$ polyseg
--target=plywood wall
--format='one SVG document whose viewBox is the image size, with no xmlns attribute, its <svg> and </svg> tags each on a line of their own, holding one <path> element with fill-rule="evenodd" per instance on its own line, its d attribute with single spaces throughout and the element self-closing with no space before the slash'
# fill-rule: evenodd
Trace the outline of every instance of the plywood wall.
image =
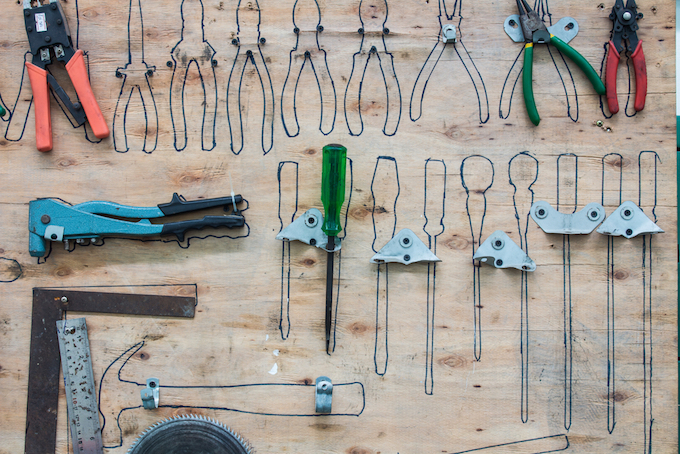
<svg viewBox="0 0 680 454">
<path fill-rule="evenodd" d="M 259 453 L 455 453 L 496 446 L 484 452 L 677 452 L 677 350 L 674 2 L 640 0 L 640 37 L 644 42 L 649 84 L 645 110 L 633 115 L 625 57 L 619 69 L 620 112 L 612 117 L 582 72 L 550 47 L 536 45 L 533 86 L 542 122 L 537 128 L 529 122 L 518 81 L 522 46 L 508 39 L 502 24 L 517 8 L 512 0 L 445 1 L 461 39 L 454 46 L 441 44 L 438 0 L 369 0 L 317 1 L 324 31 L 317 34 L 318 14 L 315 1 L 118 0 L 62 2 L 76 45 L 86 52 L 92 86 L 112 135 L 100 142 L 84 127 L 74 129 L 52 99 L 53 151 L 42 154 L 35 149 L 32 92 L 22 65 L 28 47 L 20 4 L 6 0 L 0 51 L 3 63 L 0 93 L 6 108 L 0 143 L 2 294 L 0 309 L 0 453 L 21 453 L 24 440 L 32 287 L 119 286 L 128 293 L 143 285 L 197 284 L 198 308 L 193 320 L 87 315 L 95 377 L 101 389 L 105 452 L 124 453 L 144 429 L 162 418 L 190 412 L 213 417 L 239 431 Z M 98 199 L 139 207 L 167 203 L 175 191 L 188 199 L 228 196 L 231 190 L 248 200 L 247 229 L 198 231 L 182 242 L 107 239 L 102 247 L 54 244 L 48 259 L 39 261 L 28 254 L 28 202 L 39 197 L 56 197 L 75 204 Z M 331 142 L 346 145 L 351 160 L 344 237 L 336 277 L 339 293 L 332 355 L 325 353 L 324 316 L 326 252 L 295 242 L 287 249 L 275 238 L 280 229 L 320 202 L 321 147 Z M 612 241 L 597 233 L 568 238 L 545 234 L 527 215 L 533 197 L 569 212 L 599 201 L 610 215 L 622 201 L 634 200 L 666 233 Z M 581 30 L 571 43 L 599 72 L 611 27 L 611 2 L 540 0 L 538 5 L 545 21 L 575 17 Z M 472 265 L 473 251 L 497 229 L 525 248 L 538 267 L 533 274 Z M 424 264 L 376 266 L 368 260 L 403 228 L 409 228 L 442 260 L 435 267 Z M 314 386 L 290 387 L 279 385 L 309 385 L 324 374 L 337 383 L 333 416 L 314 416 Z M 161 381 L 161 408 L 120 410 L 141 405 L 138 384 L 153 376 Z M 57 453 L 69 453 L 64 395 L 60 398 Z M 72 93 L 65 70 L 56 67 L 55 76 Z M 571 343 L 565 332 L 565 314 L 571 314 Z"/>
</svg>

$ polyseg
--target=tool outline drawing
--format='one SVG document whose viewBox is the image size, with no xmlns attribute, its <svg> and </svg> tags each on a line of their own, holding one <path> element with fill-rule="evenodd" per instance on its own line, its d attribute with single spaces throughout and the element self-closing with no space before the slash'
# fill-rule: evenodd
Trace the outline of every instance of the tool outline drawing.
<svg viewBox="0 0 680 454">
<path fill-rule="evenodd" d="M 156 66 L 149 66 L 145 60 L 144 45 L 144 32 L 141 0 L 130 0 L 129 5 L 128 30 L 128 60 L 126 64 L 116 70 L 116 77 L 121 78 L 122 82 L 114 113 L 114 119 L 112 124 L 114 149 L 120 153 L 125 153 L 130 150 L 127 133 L 127 115 L 135 91 L 140 99 L 145 121 L 144 138 L 141 151 L 148 154 L 152 153 L 156 148 L 158 140 L 158 113 L 150 79 L 156 70 Z M 148 141 L 150 132 L 153 137 L 152 141 Z M 137 45 L 137 35 L 140 39 Z"/>
<path fill-rule="evenodd" d="M 526 271 L 521 271 L 520 292 L 520 316 L 521 336 L 520 340 L 521 370 L 520 415 L 523 423 L 528 423 L 529 405 L 529 327 L 528 304 L 529 297 L 528 288 L 528 275 Z M 534 192 L 532 187 L 538 179 L 539 173 L 539 161 L 526 150 L 513 156 L 508 163 L 508 169 L 509 183 L 513 188 L 513 203 L 520 241 L 519 247 L 529 256 L 528 237 L 528 229 L 530 214 L 530 209 L 526 209 L 526 215 L 522 218 L 518 209 L 518 186 L 513 182 L 512 173 L 512 164 L 517 159 L 529 160 L 536 168 L 535 177 L 529 183 L 525 191 L 528 192 L 529 202 L 524 204 L 524 207 L 533 205 L 534 199 Z M 524 219 L 524 228 L 521 226 Z M 525 192 L 524 196 L 526 199 L 527 195 Z"/>
<path fill-rule="evenodd" d="M 472 240 L 472 258 L 471 260 L 473 268 L 473 323 L 474 327 L 473 348 L 473 354 L 476 361 L 480 361 L 482 352 L 481 294 L 481 266 L 477 266 L 474 259 L 475 253 L 481 244 L 483 232 L 484 222 L 486 216 L 487 202 L 486 193 L 492 186 L 494 181 L 495 173 L 493 162 L 487 157 L 480 155 L 471 155 L 466 157 L 462 160 L 460 169 L 461 183 L 466 193 L 466 209 Z M 479 190 L 473 192 L 473 198 L 476 193 L 481 195 L 483 202 L 482 216 L 479 222 L 478 234 L 476 234 L 470 207 L 471 192 L 465 180 L 465 165 L 468 159 L 476 160 L 481 159 L 487 161 L 491 167 L 491 178 L 489 184 L 482 190 L 480 194 Z"/>
<path fill-rule="evenodd" d="M 414 122 L 418 121 L 423 113 L 423 103 L 428 84 L 447 47 L 452 47 L 472 82 L 477 98 L 480 124 L 486 124 L 490 117 L 488 95 L 484 81 L 479 70 L 475 64 L 463 41 L 460 31 L 461 24 L 463 20 L 462 11 L 462 0 L 454 0 L 451 14 L 447 9 L 446 0 L 438 0 L 439 11 L 438 20 L 441 31 L 441 39 L 437 39 L 437 41 L 420 69 L 412 90 L 409 105 L 409 118 Z M 448 39 L 446 35 L 451 26 L 456 38 Z M 457 45 L 462 46 L 463 52 L 459 52 Z M 440 48 L 438 55 L 435 53 Z M 484 98 L 482 102 L 482 94 Z"/>
<path fill-rule="evenodd" d="M 424 208 L 423 215 L 425 222 L 423 229 L 428 238 L 428 247 L 436 256 L 437 240 L 445 231 L 444 223 L 446 203 L 446 165 L 444 160 L 428 158 L 425 162 L 424 169 Z M 426 312 L 427 316 L 426 339 L 426 356 L 424 390 L 426 395 L 433 395 L 434 379 L 433 375 L 434 369 L 434 347 L 436 284 L 436 262 L 428 262 L 427 281 L 427 303 Z M 442 188 L 441 199 L 438 194 L 434 196 L 430 195 L 430 207 L 428 211 L 428 166 L 433 164 L 442 166 Z M 431 202 L 434 197 L 434 203 Z M 437 202 L 441 201 L 441 205 Z"/>
<path fill-rule="evenodd" d="M 380 8 L 369 8 L 374 5 L 367 6 L 371 11 L 365 10 L 362 14 L 362 7 L 372 0 L 361 0 L 359 6 L 359 18 L 362 26 L 357 31 L 361 36 L 360 50 L 353 55 L 351 72 L 347 84 L 344 97 L 344 108 L 345 120 L 351 136 L 360 136 L 364 130 L 364 124 L 361 112 L 362 90 L 365 75 L 370 61 L 373 56 L 378 60 L 383 78 L 386 94 L 386 106 L 385 120 L 382 131 L 385 136 L 394 136 L 398 129 L 402 112 L 402 100 L 400 86 L 394 66 L 394 55 L 387 50 L 385 37 L 390 32 L 386 25 L 388 18 L 388 7 L 387 0 L 374 0 L 384 7 L 384 15 L 380 18 L 373 15 L 381 13 Z M 369 18 L 381 20 L 380 30 L 368 30 L 367 25 L 376 25 L 369 22 Z M 361 72 L 361 78 L 357 80 L 356 73 Z"/>
<path fill-rule="evenodd" d="M 279 330 L 283 341 L 286 340 L 290 333 L 290 301 L 291 293 L 290 289 L 291 279 L 291 264 L 290 241 L 282 241 L 281 282 L 281 299 L 279 319 Z M 290 218 L 290 224 L 294 221 L 298 210 L 299 192 L 299 163 L 292 161 L 281 161 L 278 166 L 277 175 L 279 195 L 278 215 L 280 226 L 279 233 L 282 231 L 285 225 L 282 217 L 283 201 L 284 196 L 282 188 L 282 175 L 285 166 L 294 167 L 295 182 L 294 206 Z"/>
<path fill-rule="evenodd" d="M 288 137 L 298 137 L 300 130 L 297 114 L 297 98 L 300 78 L 308 63 L 314 76 L 320 96 L 320 110 L 319 131 L 324 135 L 328 135 L 333 131 L 337 114 L 337 97 L 335 87 L 328 64 L 326 51 L 321 48 L 319 37 L 325 28 L 321 24 L 321 12 L 317 0 L 295 0 L 292 12 L 296 44 L 289 54 L 289 60 L 288 71 L 283 85 L 281 97 L 281 117 L 284 129 Z M 313 2 L 318 16 L 314 31 L 303 30 L 296 20 L 296 13 L 298 4 Z M 322 59 L 315 66 L 314 59 Z M 330 111 L 332 116 L 325 112 Z M 289 93 L 292 88 L 293 94 Z"/>
<path fill-rule="evenodd" d="M 606 302 L 607 330 L 607 427 L 609 434 L 612 434 L 616 425 L 616 401 L 615 397 L 616 389 L 616 347 L 615 314 L 615 236 L 607 236 L 607 262 L 606 266 L 607 286 Z M 608 153 L 602 157 L 602 195 L 601 204 L 605 207 L 605 196 L 607 188 L 606 167 L 608 157 L 614 157 L 618 158 L 618 164 L 611 164 L 618 168 L 618 192 L 617 202 L 615 201 L 616 206 L 620 206 L 622 202 L 623 176 L 624 157 L 619 153 Z"/>
<path fill-rule="evenodd" d="M 385 292 L 384 299 L 381 298 L 381 278 L 380 280 L 382 263 L 376 267 L 376 313 L 374 355 L 374 370 L 377 375 L 382 376 L 386 375 L 389 358 L 388 328 L 389 316 L 389 264 L 384 262 L 384 288 Z M 373 252 L 377 254 L 376 245 L 378 238 L 378 232 L 376 224 L 376 190 L 376 179 L 381 163 L 388 167 L 393 165 L 394 179 L 396 183 L 396 194 L 391 208 L 393 215 L 391 233 L 388 232 L 390 238 L 394 237 L 397 224 L 397 203 L 401 191 L 398 168 L 398 164 L 396 158 L 389 156 L 380 156 L 377 158 L 371 183 L 371 196 L 373 203 L 371 215 L 373 230 L 373 240 L 371 246 Z M 392 169 L 388 168 L 387 172 L 392 174 Z M 383 206 L 381 212 L 388 209 Z M 380 338 L 384 336 L 384 343 Z M 382 363 L 380 368 L 378 363 Z"/>
<path fill-rule="evenodd" d="M 198 72 L 203 95 L 203 113 L 201 131 L 201 146 L 204 151 L 211 151 L 216 147 L 215 128 L 218 96 L 216 86 L 215 66 L 217 62 L 214 58 L 216 51 L 205 38 L 204 19 L 204 6 L 202 0 L 182 0 L 180 7 L 182 21 L 181 38 L 171 50 L 172 61 L 168 61 L 166 65 L 173 68 L 173 73 L 171 78 L 169 104 L 174 136 L 174 149 L 179 152 L 184 150 L 188 143 L 187 125 L 185 109 L 185 89 L 190 68 L 194 64 Z M 196 14 L 192 9 L 200 9 L 200 14 Z"/>
<path fill-rule="evenodd" d="M 274 128 L 273 123 L 275 112 L 274 93 L 270 73 L 266 63 L 266 59 L 262 53 L 262 46 L 266 43 L 266 39 L 261 35 L 261 10 L 257 0 L 249 1 L 246 6 L 242 6 L 243 0 L 239 0 L 236 11 L 236 21 L 237 29 L 236 36 L 231 42 L 237 49 L 228 80 L 226 97 L 227 111 L 227 116 L 230 134 L 230 143 L 231 151 L 238 156 L 244 148 L 243 108 L 241 95 L 247 67 L 249 63 L 254 67 L 262 90 L 263 106 L 261 137 L 261 147 L 265 156 L 273 148 L 274 138 Z M 243 14 L 248 20 L 253 11 L 257 11 L 257 22 L 254 30 L 249 30 L 250 24 L 243 20 Z M 256 41 L 249 43 L 241 42 L 241 37 L 256 37 Z M 236 86 L 237 91 L 234 95 L 232 87 Z M 237 97 L 234 103 L 233 97 Z M 246 49 L 244 53 L 242 48 Z"/>
<path fill-rule="evenodd" d="M 366 406 L 365 389 L 363 383 L 356 381 L 355 382 L 333 383 L 333 388 L 351 387 L 355 386 L 359 387 L 362 400 L 362 406 L 358 411 L 351 413 L 338 413 L 323 414 L 312 412 L 289 413 L 283 412 L 268 412 L 252 411 L 236 408 L 217 406 L 201 406 L 161 404 L 158 408 L 187 409 L 196 409 L 216 411 L 222 411 L 261 416 L 288 417 L 325 417 L 329 416 L 344 417 L 358 417 L 362 415 Z M 103 419 L 101 428 L 103 433 L 106 426 L 107 420 L 102 407 L 102 391 L 104 387 L 104 381 L 109 373 L 114 371 L 114 366 L 122 360 L 121 364 L 116 373 L 118 382 L 145 388 L 145 383 L 123 378 L 123 370 L 136 353 L 144 347 L 147 342 L 143 340 L 128 348 L 108 365 L 104 371 L 99 381 L 98 400 L 99 413 Z M 242 389 L 266 387 L 272 389 L 290 389 L 304 387 L 313 390 L 317 386 L 313 383 L 308 384 L 300 383 L 247 383 L 249 384 L 225 385 L 163 385 L 163 389 L 189 389 L 193 390 L 224 389 Z M 113 449 L 123 446 L 123 431 L 120 421 L 123 414 L 130 411 L 139 410 L 144 411 L 142 403 L 140 405 L 125 407 L 120 410 L 115 418 L 119 436 L 118 444 L 103 447 L 107 449 Z"/>
</svg>

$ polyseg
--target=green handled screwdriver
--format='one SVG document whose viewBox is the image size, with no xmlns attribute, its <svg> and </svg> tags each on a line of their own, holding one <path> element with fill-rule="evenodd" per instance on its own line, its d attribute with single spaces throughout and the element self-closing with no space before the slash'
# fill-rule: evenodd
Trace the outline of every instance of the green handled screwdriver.
<svg viewBox="0 0 680 454">
<path fill-rule="evenodd" d="M 326 309 L 325 320 L 326 346 L 327 354 L 330 354 L 330 342 L 332 315 L 332 297 L 335 245 L 337 236 L 342 230 L 340 222 L 340 214 L 345 196 L 346 164 L 346 155 L 347 151 L 344 146 L 336 144 L 330 144 L 323 147 L 322 187 L 321 200 L 323 204 L 325 213 L 322 228 L 323 232 L 328 236 L 327 251 Z"/>
</svg>

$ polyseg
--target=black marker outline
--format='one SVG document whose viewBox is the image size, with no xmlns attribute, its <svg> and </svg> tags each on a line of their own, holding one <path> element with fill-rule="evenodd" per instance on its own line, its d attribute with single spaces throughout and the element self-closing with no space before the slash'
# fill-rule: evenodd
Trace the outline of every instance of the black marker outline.
<svg viewBox="0 0 680 454">
<path fill-rule="evenodd" d="M 337 97 L 335 87 L 328 64 L 326 51 L 321 48 L 319 41 L 319 35 L 323 29 L 321 22 L 321 13 L 317 0 L 312 0 L 316 5 L 319 16 L 315 33 L 315 46 L 305 42 L 307 34 L 299 28 L 295 21 L 295 9 L 300 0 L 296 0 L 293 7 L 293 23 L 295 28 L 296 40 L 295 47 L 290 51 L 288 71 L 283 85 L 281 97 L 281 118 L 285 132 L 288 137 L 298 137 L 300 130 L 297 114 L 297 96 L 300 77 L 308 61 L 315 78 L 320 98 L 320 110 L 319 131 L 324 135 L 328 135 L 333 131 L 337 114 Z M 286 121 L 286 91 L 291 73 L 295 79 L 292 100 L 292 115 L 295 127 L 289 130 L 288 125 L 292 123 Z M 333 101 L 332 111 L 332 119 L 328 122 L 329 115 L 324 115 L 324 99 L 331 98 L 331 92 Z M 315 66 L 313 60 L 314 54 L 319 54 L 323 60 L 322 64 Z"/>
<path fill-rule="evenodd" d="M 145 345 L 144 339 L 127 349 L 106 367 L 99 382 L 99 388 L 97 400 L 98 410 L 102 418 L 101 432 L 103 433 L 106 425 L 106 418 L 101 408 L 101 398 L 104 379 L 111 368 L 120 360 L 127 355 L 117 373 L 118 382 L 131 384 L 143 388 L 147 384 L 121 378 L 121 372 L 131 358 Z M 197 409 L 217 411 L 228 411 L 237 413 L 264 416 L 297 417 L 328 417 L 328 414 L 311 413 L 307 414 L 273 413 L 265 413 L 242 410 L 227 407 L 207 406 L 173 405 L 159 405 L 159 408 L 190 409 Z M 281 383 L 256 383 L 252 384 L 226 385 L 189 385 L 185 386 L 164 384 L 162 388 L 181 389 L 223 389 L 257 387 L 315 387 L 315 384 Z M 333 413 L 329 416 L 346 416 L 359 417 L 363 412 L 366 405 L 365 388 L 362 382 L 334 383 L 333 387 L 359 385 L 362 391 L 363 403 L 361 410 L 357 413 Z M 138 406 L 122 408 L 116 417 L 116 421 L 119 431 L 119 444 L 111 446 L 104 446 L 105 449 L 113 449 L 123 446 L 123 433 L 120 421 L 122 414 L 127 411 L 144 408 L 140 405 Z"/>
<path fill-rule="evenodd" d="M 176 50 L 181 49 L 180 45 L 185 41 L 185 33 L 187 22 L 184 18 L 184 6 L 187 0 L 182 0 L 180 8 L 182 20 L 181 38 L 171 50 L 172 62 L 168 61 L 168 66 L 172 63 L 173 71 L 169 91 L 169 98 L 170 112 L 173 129 L 175 151 L 184 151 L 188 144 L 187 124 L 184 100 L 187 75 L 193 62 L 199 75 L 203 92 L 203 111 L 201 141 L 202 150 L 207 151 L 213 150 L 216 145 L 215 126 L 217 114 L 217 95 L 216 80 L 214 68 L 216 50 L 205 40 L 204 13 L 203 0 L 189 0 L 188 4 L 193 5 L 199 2 L 201 10 L 201 42 L 187 42 L 186 47 L 198 52 L 191 56 L 186 55 L 178 61 L 175 57 Z M 214 95 L 214 104 L 211 103 Z M 178 124 L 184 128 L 178 128 Z M 175 99 L 173 108 L 173 97 Z"/>
<path fill-rule="evenodd" d="M 374 361 L 374 370 L 377 375 L 382 376 L 386 375 L 389 358 L 389 353 L 388 338 L 389 332 L 388 328 L 389 300 L 388 263 L 384 263 L 385 284 L 384 333 L 384 347 L 385 355 L 384 366 L 381 373 L 378 366 L 379 340 L 380 316 L 380 271 L 383 264 L 378 264 L 376 270 L 376 313 L 375 336 L 374 353 L 373 357 Z M 376 160 L 376 162 L 370 188 L 373 202 L 372 215 L 372 223 L 374 236 L 371 247 L 374 253 L 378 252 L 375 246 L 377 239 L 377 233 L 375 220 L 376 200 L 374 188 L 375 179 L 377 174 L 378 168 L 382 160 L 390 161 L 394 163 L 394 170 L 396 175 L 397 191 L 393 206 L 394 220 L 391 236 L 392 239 L 396 233 L 397 219 L 397 204 L 401 189 L 400 184 L 397 160 L 393 157 L 387 156 L 379 156 Z"/>
<path fill-rule="evenodd" d="M 238 37 L 241 32 L 241 25 L 239 21 L 239 12 L 243 0 L 239 0 L 236 11 L 237 38 L 232 39 L 232 43 L 238 47 L 232 66 L 227 84 L 226 97 L 227 117 L 230 134 L 230 147 L 233 154 L 239 155 L 244 147 L 241 93 L 246 69 L 249 62 L 253 65 L 256 71 L 262 92 L 263 106 L 263 111 L 261 137 L 261 145 L 264 156 L 272 150 L 274 138 L 274 126 L 275 104 L 273 87 L 270 74 L 260 44 L 265 42 L 260 30 L 261 20 L 261 11 L 258 0 L 248 0 L 254 3 L 258 13 L 258 22 L 257 27 L 258 43 L 241 44 Z M 237 99 L 236 104 L 230 102 L 230 88 L 235 85 L 238 76 Z M 236 119 L 232 117 L 234 108 L 238 111 L 238 129 L 236 129 Z M 241 57 L 241 47 L 248 48 Z M 234 135 L 236 131 L 240 135 L 235 139 Z M 259 56 L 257 62 L 255 56 Z"/>
<path fill-rule="evenodd" d="M 141 100 L 145 121 L 145 131 L 143 145 L 141 151 L 148 154 L 152 153 L 156 149 L 158 141 L 158 116 L 156 104 L 151 85 L 150 78 L 156 70 L 155 66 L 150 66 L 145 62 L 144 45 L 144 30 L 141 0 L 130 0 L 129 5 L 128 30 L 128 63 L 116 70 L 116 76 L 122 79 L 121 89 L 115 106 L 112 128 L 112 137 L 114 148 L 118 153 L 125 153 L 129 151 L 127 132 L 127 114 L 133 94 L 136 90 Z M 133 34 L 140 37 L 141 47 L 133 51 Z M 147 142 L 150 128 L 154 137 L 152 144 L 147 151 Z M 117 133 L 121 128 L 116 125 L 122 120 L 122 136 L 117 140 Z M 137 23 L 137 16 L 132 17 L 138 8 L 139 18 Z M 119 106 L 122 107 L 123 114 L 119 115 Z M 143 75 L 139 72 L 144 64 Z M 124 97 L 127 92 L 127 99 Z"/>
<path fill-rule="evenodd" d="M 463 187 L 466 193 L 466 211 L 469 223 L 472 241 L 472 249 L 471 253 L 473 258 L 476 251 L 475 244 L 480 245 L 483 233 L 483 229 L 487 205 L 486 192 L 492 187 L 495 176 L 495 169 L 492 161 L 488 158 L 482 155 L 475 154 L 465 157 L 462 161 L 460 169 L 461 181 Z M 471 158 L 482 158 L 489 162 L 491 166 L 491 183 L 481 193 L 484 201 L 483 206 L 483 211 L 478 236 L 475 235 L 470 208 L 470 191 L 465 182 L 464 171 L 465 162 Z M 474 328 L 473 353 L 476 361 L 481 361 L 482 346 L 481 301 L 481 281 L 480 266 L 476 264 L 474 258 L 471 259 L 473 270 L 473 320 Z"/>
<path fill-rule="evenodd" d="M 385 26 L 388 19 L 388 9 L 387 0 L 382 0 L 385 4 L 385 18 L 382 24 L 383 29 L 379 40 L 374 36 L 367 36 L 367 34 L 376 32 L 366 31 L 363 19 L 361 15 L 361 6 L 364 0 L 360 0 L 359 11 L 361 42 L 359 51 L 353 54 L 352 67 L 345 91 L 344 102 L 344 113 L 350 136 L 360 136 L 364 130 L 364 124 L 361 112 L 361 98 L 365 74 L 370 62 L 371 56 L 375 55 L 379 62 L 386 91 L 386 112 L 385 121 L 382 131 L 385 136 L 394 136 L 398 129 L 402 111 L 402 100 L 400 87 L 394 65 L 394 55 L 386 50 L 385 35 L 388 30 Z M 357 107 L 355 115 L 360 125 L 360 129 L 353 128 L 348 115 L 347 99 L 350 92 L 354 93 L 356 88 L 357 98 Z M 390 113 L 391 98 L 390 91 L 392 91 L 392 99 L 398 98 L 399 108 L 396 118 L 396 124 L 389 125 L 395 115 Z M 357 86 L 350 90 L 356 67 L 361 71 L 361 78 Z M 357 59 L 366 60 L 361 70 L 361 63 L 357 66 Z M 379 51 L 377 45 L 382 44 L 382 50 Z M 370 45 L 369 51 L 364 50 Z M 392 83 L 388 83 L 388 77 Z"/>
<path fill-rule="evenodd" d="M 615 245 L 615 237 L 607 234 L 607 263 L 606 267 L 607 285 L 607 431 L 612 434 L 616 425 L 616 405 L 615 394 L 616 390 L 615 385 L 616 378 L 615 367 L 615 294 L 614 290 L 615 282 L 615 261 L 614 257 Z M 610 156 L 618 156 L 619 160 L 619 179 L 618 202 L 615 206 L 620 206 L 622 202 L 623 176 L 623 156 L 618 153 L 608 153 L 602 157 L 602 195 L 601 204 L 605 207 L 605 170 L 606 158 Z"/>
<path fill-rule="evenodd" d="M 526 271 L 521 271 L 520 293 L 521 311 L 520 309 L 521 329 L 520 351 L 522 364 L 521 367 L 521 419 L 524 424 L 528 421 L 529 367 L 529 328 L 528 305 L 528 276 Z M 528 256 L 529 254 L 528 241 L 527 234 L 530 215 L 527 211 L 524 231 L 522 230 L 521 221 L 518 211 L 516 200 L 517 186 L 513 183 L 511 171 L 513 161 L 519 157 L 527 157 L 534 160 L 536 165 L 536 175 L 533 181 L 529 185 L 527 189 L 531 194 L 531 204 L 533 204 L 535 194 L 531 188 L 537 181 L 539 174 L 539 161 L 526 150 L 513 156 L 508 163 L 509 184 L 513 187 L 513 203 L 519 234 L 520 246 Z"/>
<path fill-rule="evenodd" d="M 443 160 L 429 158 L 425 160 L 424 171 L 424 208 L 423 215 L 425 219 L 425 223 L 423 229 L 428 238 L 428 247 L 436 256 L 437 239 L 445 230 L 444 222 L 446 202 L 446 178 L 447 174 L 445 161 Z M 435 324 L 434 320 L 435 310 L 436 288 L 436 262 L 428 262 L 427 285 L 427 317 L 426 340 L 426 356 L 424 390 L 426 395 L 433 395 L 434 380 L 433 375 L 434 351 L 434 332 Z M 427 228 L 429 221 L 427 214 L 427 175 L 428 165 L 434 162 L 440 162 L 443 167 L 443 184 L 442 205 L 441 217 L 438 225 L 441 226 L 441 231 L 437 234 L 433 235 L 428 232 Z"/>
<path fill-rule="evenodd" d="M 409 106 L 409 113 L 410 119 L 414 122 L 418 121 L 421 117 L 423 112 L 422 106 L 428 83 L 449 43 L 444 43 L 439 37 L 437 41 L 420 69 L 412 90 Z M 473 85 L 477 97 L 480 125 L 489 122 L 490 114 L 488 95 L 484 81 L 475 63 L 464 44 L 461 36 L 459 36 L 457 41 L 463 48 L 463 56 L 458 50 L 456 42 L 450 43 L 468 75 Z M 462 14 L 462 0 L 454 0 L 453 12 L 448 14 L 446 6 L 446 0 L 439 0 L 439 11 L 438 20 L 440 27 L 440 32 L 443 27 L 443 21 L 453 22 L 456 17 L 458 18 L 457 29 L 457 34 L 463 35 L 460 30 L 463 17 Z M 486 102 L 486 116 L 482 113 L 483 107 L 479 88 L 471 70 L 465 62 L 464 57 L 466 57 L 479 78 Z M 420 99 L 415 104 L 417 111 L 414 117 L 414 97 L 416 93 L 416 89 L 423 73 L 427 74 L 425 81 L 421 83 L 422 87 L 419 91 L 420 95 Z M 439 46 L 441 49 L 430 69 L 426 70 L 432 59 L 435 51 Z"/>
<path fill-rule="evenodd" d="M 277 176 L 279 196 L 278 209 L 278 216 L 280 224 L 280 233 L 286 225 L 293 222 L 298 211 L 299 193 L 299 166 L 297 162 L 293 161 L 280 161 L 278 167 Z M 290 241 L 282 241 L 281 270 L 281 299 L 280 303 L 279 328 L 282 340 L 286 340 L 289 336 L 290 332 L 290 294 L 291 270 Z M 295 166 L 295 208 L 289 223 L 284 224 L 281 211 L 283 195 L 281 177 L 283 168 L 286 164 Z M 284 303 L 284 287 L 286 295 Z M 284 304 L 286 314 L 284 319 Z M 284 320 L 286 326 L 284 330 Z M 288 259 L 286 265 L 286 258 Z"/>
</svg>

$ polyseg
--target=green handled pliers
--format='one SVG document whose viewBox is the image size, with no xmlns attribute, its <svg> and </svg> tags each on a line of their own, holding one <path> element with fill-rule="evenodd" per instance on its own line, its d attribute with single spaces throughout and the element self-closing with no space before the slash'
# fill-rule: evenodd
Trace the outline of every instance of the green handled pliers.
<svg viewBox="0 0 680 454">
<path fill-rule="evenodd" d="M 531 121 L 535 125 L 541 123 L 534 98 L 532 83 L 533 73 L 533 47 L 535 43 L 550 43 L 575 63 L 586 75 L 599 95 L 606 95 L 606 89 L 604 84 L 597 73 L 586 59 L 564 41 L 549 32 L 547 28 L 536 12 L 529 6 L 526 0 L 516 0 L 519 11 L 520 23 L 525 42 L 525 51 L 523 71 L 523 87 L 525 103 Z"/>
</svg>

